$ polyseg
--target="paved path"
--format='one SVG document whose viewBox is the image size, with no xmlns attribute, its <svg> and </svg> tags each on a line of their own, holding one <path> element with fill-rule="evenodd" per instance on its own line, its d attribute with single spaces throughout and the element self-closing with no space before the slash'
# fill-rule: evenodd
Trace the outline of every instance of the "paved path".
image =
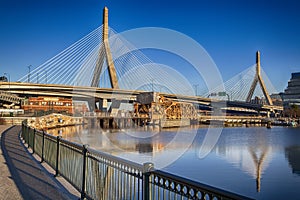
<svg viewBox="0 0 300 200">
<path fill-rule="evenodd" d="M 2 153 L 2 147 L 1 149 L 2 142 L 0 142 L 0 199 L 14 199 L 19 200 L 17 199 L 22 199 L 22 197 L 14 181 L 11 176 L 9 169 L 6 163 L 6 161 Z M 0 136 L 1 138 L 1 133 L 11 126 L 0 125 Z"/>
<path fill-rule="evenodd" d="M 70 193 L 64 188 L 62 184 L 55 179 L 52 174 L 51 174 L 40 165 L 38 161 L 34 159 L 32 155 L 29 153 L 20 140 L 18 135 L 22 126 L 16 126 L 2 133 L 1 138 L 1 147 L 2 153 L 0 156 L 0 199 L 70 199 L 79 199 Z"/>
</svg>

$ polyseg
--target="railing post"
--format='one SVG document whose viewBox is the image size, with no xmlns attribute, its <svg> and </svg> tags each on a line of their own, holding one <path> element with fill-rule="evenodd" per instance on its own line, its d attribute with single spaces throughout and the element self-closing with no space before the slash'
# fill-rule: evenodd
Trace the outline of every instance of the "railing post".
<svg viewBox="0 0 300 200">
<path fill-rule="evenodd" d="M 23 135 L 23 139 L 26 143 L 26 133 L 27 127 L 24 122 L 23 132 L 24 130 Z"/>
<path fill-rule="evenodd" d="M 45 137 L 45 133 L 43 129 L 42 134 L 43 134 L 42 137 L 42 151 L 41 160 L 41 164 L 44 160 L 44 149 Z"/>
<path fill-rule="evenodd" d="M 56 167 L 55 172 L 56 170 L 55 175 L 56 176 L 60 175 L 59 174 L 59 148 L 60 144 L 59 146 L 60 142 L 61 136 L 57 136 L 57 144 L 56 159 Z"/>
<path fill-rule="evenodd" d="M 32 128 L 28 127 L 28 133 L 27 131 L 28 135 L 26 136 L 28 136 L 27 141 L 28 139 L 27 144 L 29 149 L 30 145 L 30 129 Z"/>
<path fill-rule="evenodd" d="M 24 140 L 24 128 L 25 130 L 24 126 L 25 128 L 24 124 L 24 120 L 22 123 L 22 131 L 21 135 Z"/>
<path fill-rule="evenodd" d="M 26 144 L 27 141 L 27 126 L 25 126 L 24 129 L 24 140 Z"/>
<path fill-rule="evenodd" d="M 23 132 L 24 130 L 23 134 L 23 138 L 25 142 L 26 136 L 26 129 L 27 127 L 24 122 L 23 127 Z"/>
<path fill-rule="evenodd" d="M 32 150 L 34 154 L 35 152 L 35 139 L 36 129 L 34 128 L 33 134 L 32 145 Z"/>
<path fill-rule="evenodd" d="M 149 176 L 150 178 L 150 173 L 154 168 L 154 164 L 149 162 L 143 164 L 143 188 L 142 186 L 143 194 L 143 200 L 149 200 L 150 198 L 150 183 Z"/>
<path fill-rule="evenodd" d="M 83 171 L 82 180 L 82 184 L 81 199 L 85 199 L 86 195 L 86 170 L 87 154 L 87 149 L 88 145 L 86 144 L 87 145 L 83 145 L 83 152 L 82 150 L 83 156 Z"/>
</svg>

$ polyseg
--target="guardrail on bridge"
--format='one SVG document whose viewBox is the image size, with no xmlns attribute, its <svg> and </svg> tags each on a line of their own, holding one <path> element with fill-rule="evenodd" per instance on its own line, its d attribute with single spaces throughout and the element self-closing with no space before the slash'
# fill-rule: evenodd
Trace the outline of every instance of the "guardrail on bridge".
<svg viewBox="0 0 300 200">
<path fill-rule="evenodd" d="M 41 157 L 41 162 L 47 162 L 56 171 L 55 175 L 61 175 L 73 185 L 77 190 L 81 192 L 81 199 L 142 199 L 146 200 L 155 199 L 195 199 L 199 200 L 226 199 L 249 199 L 249 198 L 186 179 L 160 170 L 155 170 L 152 163 L 145 163 L 142 165 L 89 148 L 87 145 L 81 145 L 63 139 L 59 136 L 56 137 L 48 134 L 43 131 L 39 131 L 28 127 L 25 120 L 22 125 L 22 131 L 21 136 L 27 145 L 33 152 Z"/>
</svg>

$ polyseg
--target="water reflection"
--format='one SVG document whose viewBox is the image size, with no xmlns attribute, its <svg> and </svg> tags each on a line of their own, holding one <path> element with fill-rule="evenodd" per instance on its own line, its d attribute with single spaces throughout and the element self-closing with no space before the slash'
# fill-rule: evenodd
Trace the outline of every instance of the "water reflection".
<svg viewBox="0 0 300 200">
<path fill-rule="evenodd" d="M 143 129 L 121 130 L 107 130 L 89 129 L 88 127 L 76 126 L 49 131 L 54 135 L 61 134 L 63 138 L 82 144 L 88 144 L 92 147 L 136 162 L 142 163 L 150 161 L 159 164 L 159 161 L 168 161 L 169 165 L 165 170 L 205 183 L 228 190 L 256 198 L 257 199 L 285 197 L 291 195 L 300 195 L 300 191 L 297 188 L 300 182 L 300 138 L 299 129 L 277 128 L 268 129 L 260 127 L 242 128 L 224 128 L 218 142 L 212 151 L 204 158 L 199 157 L 199 147 L 206 148 L 203 143 L 207 130 L 206 128 L 181 130 L 181 135 L 178 135 L 177 129 L 164 130 L 159 133 Z M 193 131 L 199 130 L 192 146 L 187 149 L 187 144 L 192 137 Z M 142 135 L 141 138 L 134 136 Z M 293 172 L 296 176 L 291 176 Z"/>
<path fill-rule="evenodd" d="M 269 151 L 269 148 L 267 147 L 262 147 L 261 151 L 262 152 L 258 153 L 257 152 L 253 147 L 249 147 L 249 151 L 251 155 L 252 161 L 253 159 L 254 168 L 253 168 L 256 172 L 255 171 L 256 179 L 256 189 L 259 193 L 261 184 L 262 171 L 266 169 L 267 167 L 267 165 L 264 165 L 266 159 Z"/>
<path fill-rule="evenodd" d="M 145 132 L 143 128 L 139 129 L 129 130 L 106 130 L 94 129 L 88 127 L 80 126 L 74 126 L 72 127 L 60 127 L 62 128 L 48 130 L 47 132 L 55 136 L 62 136 L 62 138 L 81 144 L 88 144 L 94 148 L 100 150 L 104 150 L 116 154 L 124 152 L 130 153 L 131 152 L 137 152 L 141 154 L 152 154 L 163 150 L 170 142 L 176 134 L 172 132 L 160 132 L 164 134 L 156 134 L 154 135 L 150 132 Z M 136 133 L 133 135 L 144 135 L 140 138 L 127 134 L 128 131 Z"/>
<path fill-rule="evenodd" d="M 135 162 L 142 163 L 150 162 L 154 163 L 156 168 L 160 169 L 174 162 L 188 150 L 194 139 L 197 133 L 197 129 L 195 128 L 165 129 L 160 132 L 150 127 L 146 129 L 142 127 L 133 129 L 105 130 L 101 129 L 94 129 L 90 127 L 85 127 L 77 126 L 72 128 L 67 127 L 59 129 L 63 138 L 82 144 L 88 144 L 92 147 L 99 150 L 105 151 L 110 153 Z M 51 130 L 50 133 L 56 135 L 58 130 Z"/>
<path fill-rule="evenodd" d="M 256 180 L 256 191 L 260 193 L 261 187 L 261 179 L 264 172 L 268 167 L 272 156 L 272 147 L 267 134 L 259 128 L 252 128 L 251 135 L 245 134 L 247 130 L 239 129 L 240 133 L 233 134 L 221 137 L 220 140 L 215 149 L 217 155 L 221 157 L 230 163 L 237 167 L 251 176 Z M 236 129 L 232 129 L 232 131 L 236 131 Z M 255 138 L 252 137 L 255 136 Z"/>
<path fill-rule="evenodd" d="M 292 169 L 292 173 L 299 175 L 300 175 L 300 146 L 292 146 L 285 148 L 285 155 Z"/>
</svg>

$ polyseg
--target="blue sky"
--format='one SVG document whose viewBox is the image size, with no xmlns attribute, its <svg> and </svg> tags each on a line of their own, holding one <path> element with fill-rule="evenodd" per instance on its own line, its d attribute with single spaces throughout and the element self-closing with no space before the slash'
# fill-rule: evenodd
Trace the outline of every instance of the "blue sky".
<svg viewBox="0 0 300 200">
<path fill-rule="evenodd" d="M 88 0 L 0 0 L 0 74 L 9 73 L 13 82 L 27 73 L 29 65 L 36 67 L 55 55 L 102 24 L 102 8 L 108 5 L 110 17 L 109 22 L 111 27 L 118 32 L 140 27 L 162 27 L 172 29 L 183 33 L 191 37 L 203 46 L 214 60 L 225 80 L 229 79 L 255 63 L 255 52 L 260 49 L 261 55 L 261 65 L 278 91 L 282 91 L 287 85 L 291 72 L 300 72 L 300 1 L 266 1 L 250 0 L 240 1 L 236 0 L 224 1 L 219 0 L 205 1 L 175 1 L 165 1 L 159 0 L 144 1 L 134 0 L 112 1 Z"/>
</svg>

